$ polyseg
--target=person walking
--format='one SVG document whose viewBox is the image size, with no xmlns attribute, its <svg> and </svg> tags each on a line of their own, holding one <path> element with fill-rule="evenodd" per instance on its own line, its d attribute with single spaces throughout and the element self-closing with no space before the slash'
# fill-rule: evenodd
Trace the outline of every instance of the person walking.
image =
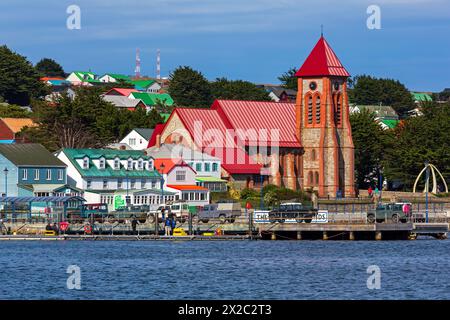
<svg viewBox="0 0 450 320">
<path fill-rule="evenodd" d="M 177 218 L 173 217 L 171 219 L 171 235 L 173 235 L 173 232 L 176 226 L 176 219 Z"/>
</svg>

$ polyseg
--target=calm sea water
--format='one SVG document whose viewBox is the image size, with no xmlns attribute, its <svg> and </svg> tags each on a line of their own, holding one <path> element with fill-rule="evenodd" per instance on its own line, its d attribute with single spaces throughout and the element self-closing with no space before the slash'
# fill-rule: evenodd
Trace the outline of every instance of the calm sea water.
<svg viewBox="0 0 450 320">
<path fill-rule="evenodd" d="M 450 241 L 427 240 L 382 242 L 284 241 L 188 242 L 113 242 L 92 241 L 38 242 L 0 242 L 0 299 L 450 299 Z M 367 267 L 375 264 L 381 268 L 381 290 L 371 290 L 367 289 Z M 81 271 L 81 290 L 68 290 L 66 284 L 69 276 L 66 272 L 69 265 L 78 265 Z"/>
</svg>

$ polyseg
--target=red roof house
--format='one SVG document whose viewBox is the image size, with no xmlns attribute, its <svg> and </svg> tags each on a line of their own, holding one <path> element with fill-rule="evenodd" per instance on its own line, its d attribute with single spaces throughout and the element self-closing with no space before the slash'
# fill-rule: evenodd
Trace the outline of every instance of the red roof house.
<svg viewBox="0 0 450 320">
<path fill-rule="evenodd" d="M 136 92 L 138 92 L 138 90 L 130 88 L 112 88 L 107 92 L 103 95 L 116 95 L 128 97 L 131 93 Z"/>
</svg>

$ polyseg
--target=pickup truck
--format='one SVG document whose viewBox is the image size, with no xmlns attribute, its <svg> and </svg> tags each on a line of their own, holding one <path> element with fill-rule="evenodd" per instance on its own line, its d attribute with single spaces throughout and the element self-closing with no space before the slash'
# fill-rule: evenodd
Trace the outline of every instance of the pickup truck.
<svg viewBox="0 0 450 320">
<path fill-rule="evenodd" d="M 283 223 L 287 220 L 294 219 L 299 223 L 305 222 L 306 223 L 311 223 L 312 219 L 317 215 L 318 211 L 310 206 L 305 206 L 301 203 L 285 203 L 278 206 L 280 207 L 269 212 L 269 222 L 272 223 L 276 222 Z"/>
<path fill-rule="evenodd" d="M 220 223 L 225 223 L 227 222 L 234 223 L 236 218 L 241 215 L 241 207 L 239 203 L 219 203 L 213 204 L 206 205 L 192 218 L 199 221 L 204 223 L 208 223 L 212 219 L 219 219 Z"/>
<path fill-rule="evenodd" d="M 416 222 L 424 222 L 425 220 L 423 214 L 417 213 L 412 213 L 412 207 L 411 203 L 405 203 L 402 202 L 398 203 L 390 203 L 380 204 L 374 209 L 368 211 L 367 216 L 367 222 L 372 223 L 379 222 L 377 223 L 385 222 L 400 223 L 398 222 L 406 223 L 407 221 Z"/>
</svg>

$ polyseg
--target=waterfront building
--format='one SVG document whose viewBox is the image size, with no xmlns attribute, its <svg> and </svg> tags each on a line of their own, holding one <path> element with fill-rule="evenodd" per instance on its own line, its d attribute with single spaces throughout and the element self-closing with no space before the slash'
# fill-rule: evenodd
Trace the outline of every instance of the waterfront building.
<svg viewBox="0 0 450 320">
<path fill-rule="evenodd" d="M 315 189 L 321 197 L 338 195 L 354 196 L 354 149 L 349 118 L 349 106 L 347 92 L 347 80 L 349 74 L 323 36 L 322 36 L 296 74 L 299 89 L 295 103 L 216 100 L 210 109 L 188 108 L 176 108 L 158 134 L 152 146 L 158 143 L 177 143 L 201 152 L 205 152 L 222 160 L 222 176 L 233 182 L 238 188 L 254 187 L 268 182 L 279 186 L 283 185 L 291 189 Z"/>
<path fill-rule="evenodd" d="M 160 184 L 161 176 L 154 168 L 154 158 L 145 155 L 142 151 L 132 150 L 88 149 L 70 149 L 66 148 L 56 152 L 56 156 L 67 166 L 68 183 L 84 191 L 84 197 L 88 203 L 107 203 L 111 208 L 114 204 L 116 191 L 124 191 L 126 195 L 126 202 L 129 204 L 134 204 L 135 194 L 143 195 L 147 195 L 147 201 L 150 202 L 153 195 L 155 203 L 161 194 Z M 165 194 L 166 200 L 168 202 L 170 194 Z"/>
<path fill-rule="evenodd" d="M 207 188 L 211 192 L 222 192 L 227 191 L 227 187 L 226 183 L 227 181 L 221 178 L 221 161 L 219 158 L 187 148 L 180 144 L 161 144 L 161 145 L 148 148 L 144 151 L 149 155 L 150 155 L 155 159 L 171 159 L 174 161 L 181 159 L 187 163 L 196 172 L 195 181 L 196 185 Z"/>
<path fill-rule="evenodd" d="M 162 158 L 158 159 L 155 159 L 155 167 L 163 177 L 163 184 L 164 191 L 167 191 L 175 193 L 175 200 L 181 200 L 186 202 L 191 206 L 201 206 L 209 204 L 210 197 L 210 193 L 207 188 L 197 185 L 196 180 L 196 173 L 194 169 L 182 159 L 177 159 L 177 160 L 169 158 L 167 159 Z"/>
<path fill-rule="evenodd" d="M 3 176 L 0 183 L 0 193 L 15 197 L 20 196 L 57 196 L 72 195 L 77 196 L 82 195 L 82 191 L 78 188 L 74 187 L 68 185 L 66 171 L 67 167 L 65 163 L 60 160 L 47 150 L 41 144 L 0 144 L 0 164 L 1 172 Z"/>
</svg>

